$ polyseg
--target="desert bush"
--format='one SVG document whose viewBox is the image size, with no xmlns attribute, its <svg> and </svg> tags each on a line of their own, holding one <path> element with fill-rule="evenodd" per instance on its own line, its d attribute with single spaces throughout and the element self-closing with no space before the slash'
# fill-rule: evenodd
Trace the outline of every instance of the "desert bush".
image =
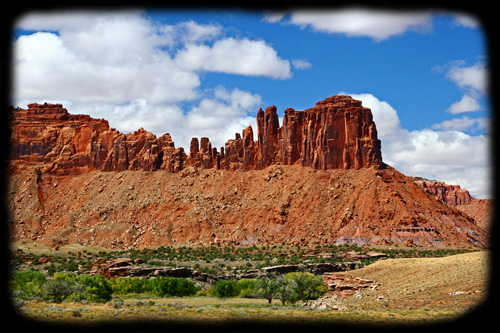
<svg viewBox="0 0 500 333">
<path fill-rule="evenodd" d="M 60 303 L 68 297 L 74 293 L 82 292 L 84 290 L 84 286 L 79 284 L 67 274 L 59 273 L 55 273 L 53 279 L 49 280 L 42 286 L 42 290 L 44 293 L 44 298 L 48 301 L 52 301 L 56 303 Z"/>
<path fill-rule="evenodd" d="M 152 292 L 156 295 L 161 297 L 168 296 L 190 296 L 195 295 L 200 288 L 196 287 L 193 282 L 185 278 L 163 277 L 157 277 L 152 280 Z"/>
<path fill-rule="evenodd" d="M 17 271 L 13 272 L 12 277 L 10 283 L 12 291 L 16 293 L 18 297 L 25 299 L 29 299 L 41 297 L 43 294 L 41 287 L 46 283 L 46 278 L 41 272 L 34 270 L 25 270 L 23 271 Z"/>
<path fill-rule="evenodd" d="M 259 287 L 259 280 L 253 279 L 242 279 L 237 282 L 238 297 L 245 298 L 252 298 L 256 297 L 256 294 Z"/>
<path fill-rule="evenodd" d="M 117 278 L 111 279 L 108 281 L 111 287 L 112 287 L 113 293 L 121 295 L 125 294 L 136 293 L 146 293 L 152 291 L 152 280 L 136 277 L 119 277 Z"/>
<path fill-rule="evenodd" d="M 113 291 L 107 280 L 101 275 L 92 276 L 88 275 L 78 275 L 62 273 L 55 273 L 53 279 L 46 281 L 42 288 L 46 300 L 59 303 L 65 300 L 76 301 L 98 302 L 102 303 L 110 300 Z"/>
<path fill-rule="evenodd" d="M 228 280 L 219 280 L 215 285 L 213 290 L 213 294 L 218 297 L 221 298 L 235 297 L 237 296 L 239 292 L 236 281 Z"/>
</svg>

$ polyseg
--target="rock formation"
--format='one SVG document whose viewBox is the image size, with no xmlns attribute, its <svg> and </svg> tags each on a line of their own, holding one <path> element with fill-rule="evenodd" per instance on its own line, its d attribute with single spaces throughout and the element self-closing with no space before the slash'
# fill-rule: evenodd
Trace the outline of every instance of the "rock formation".
<svg viewBox="0 0 500 333">
<path fill-rule="evenodd" d="M 421 177 L 410 177 L 415 183 L 423 188 L 427 192 L 432 194 L 439 200 L 451 206 L 455 206 L 469 204 L 474 199 L 467 190 L 461 189 L 459 185 L 449 185 L 442 182 L 430 180 L 425 179 Z"/>
<path fill-rule="evenodd" d="M 435 195 L 425 191 L 412 180 L 382 162 L 380 143 L 370 110 L 348 96 L 333 96 L 304 111 L 285 110 L 283 126 L 279 126 L 276 108 L 272 106 L 257 112 L 257 141 L 251 126 L 245 129 L 217 151 L 208 138 L 192 139 L 188 156 L 182 148 L 176 148 L 169 134 L 157 137 L 141 128 L 133 133 L 123 134 L 110 127 L 106 120 L 70 114 L 59 104 L 30 104 L 27 110 L 12 109 L 11 138 L 8 193 L 9 225 L 13 241 L 59 246 L 72 243 L 111 248 L 137 248 L 171 245 L 231 244 L 240 245 L 289 243 L 310 245 L 329 244 L 387 245 L 391 244 L 466 247 L 487 247 L 489 240 L 488 232 L 478 226 L 472 217 L 436 199 Z M 233 172 L 229 170 L 249 170 L 245 172 Z"/>
<path fill-rule="evenodd" d="M 333 96 L 317 103 L 315 107 L 302 111 L 296 111 L 290 108 L 285 110 L 283 126 L 279 126 L 276 106 L 267 107 L 265 113 L 262 109 L 257 112 L 258 140 L 254 142 L 254 133 L 250 126 L 243 130 L 242 136 L 237 132 L 234 140 L 228 140 L 219 154 L 208 138 L 192 138 L 188 157 L 182 148 L 176 148 L 168 132 L 159 138 L 141 128 L 133 133 L 123 134 L 110 127 L 106 120 L 92 118 L 86 115 L 72 115 L 59 104 L 29 104 L 27 110 L 17 108 L 12 110 L 12 127 L 10 160 L 43 163 L 45 172 L 60 174 L 75 174 L 93 170 L 112 171 L 135 170 L 155 171 L 159 169 L 177 173 L 186 166 L 205 169 L 250 170 L 261 169 L 277 163 L 288 165 L 298 163 L 318 169 L 356 169 L 373 166 L 377 168 L 382 166 L 381 149 L 371 111 L 349 96 Z"/>
<path fill-rule="evenodd" d="M 29 104 L 27 110 L 19 109 L 12 109 L 10 156 L 11 161 L 37 162 L 45 165 L 42 171 L 58 174 L 76 174 L 92 170 L 112 171 L 135 170 L 145 170 L 152 171 L 160 169 L 176 172 L 181 170 L 187 157 L 182 148 L 176 149 L 169 134 L 165 134 L 159 138 L 141 128 L 133 133 L 123 134 L 110 127 L 107 121 L 102 119 L 94 119 L 86 115 L 71 115 L 59 104 L 35 104 Z"/>
</svg>

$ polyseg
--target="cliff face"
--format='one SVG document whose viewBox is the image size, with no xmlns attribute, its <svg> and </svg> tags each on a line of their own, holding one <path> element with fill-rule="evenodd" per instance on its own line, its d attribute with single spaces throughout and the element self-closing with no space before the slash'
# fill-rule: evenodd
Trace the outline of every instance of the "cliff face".
<svg viewBox="0 0 500 333">
<path fill-rule="evenodd" d="M 71 115 L 59 104 L 29 104 L 27 110 L 11 109 L 13 114 L 10 159 L 14 161 L 36 162 L 45 164 L 43 171 L 58 174 L 76 174 L 92 170 L 113 171 L 136 170 L 154 171 L 160 169 L 176 173 L 189 165 L 205 169 L 250 170 L 261 169 L 277 163 L 288 165 L 298 163 L 318 169 L 356 169 L 372 166 L 379 168 L 382 164 L 381 149 L 371 111 L 349 96 L 333 96 L 317 103 L 315 107 L 300 112 L 289 108 L 285 112 L 283 126 L 279 126 L 278 116 L 274 106 L 268 107 L 265 112 L 260 109 L 257 115 L 258 140 L 254 141 L 253 129 L 249 127 L 243 130 L 243 138 L 238 132 L 234 140 L 228 140 L 219 153 L 206 137 L 192 139 L 188 157 L 182 148 L 176 148 L 168 132 L 159 138 L 141 128 L 133 133 L 123 134 L 110 127 L 106 120 L 91 118 L 85 115 Z"/>
<path fill-rule="evenodd" d="M 10 161 L 22 161 L 34 163 L 43 163 L 42 172 L 48 172 L 56 174 L 76 174 L 92 170 L 112 171 L 135 170 L 151 170 L 163 169 L 173 172 L 180 172 L 187 157 L 182 148 L 176 149 L 169 134 L 165 134 L 159 138 L 141 128 L 133 133 L 123 134 L 110 127 L 107 121 L 102 119 L 94 119 L 86 115 L 71 115 L 59 104 L 29 104 L 27 110 L 19 109 L 12 109 Z"/>
<path fill-rule="evenodd" d="M 425 191 L 435 196 L 439 200 L 451 206 L 454 206 L 470 204 L 474 200 L 478 199 L 473 198 L 467 190 L 461 189 L 459 185 L 448 185 L 443 182 L 428 180 L 424 179 L 420 177 L 411 177 L 417 185 L 421 186 Z"/>
</svg>

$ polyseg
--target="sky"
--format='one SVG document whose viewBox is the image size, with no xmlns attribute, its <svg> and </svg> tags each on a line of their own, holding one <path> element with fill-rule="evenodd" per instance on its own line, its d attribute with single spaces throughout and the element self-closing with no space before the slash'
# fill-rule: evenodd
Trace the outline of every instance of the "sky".
<svg viewBox="0 0 500 333">
<path fill-rule="evenodd" d="M 130 10 L 29 12 L 18 18 L 12 30 L 13 54 L 12 104 L 24 108 L 31 102 L 61 103 L 72 114 L 84 114 L 108 120 L 111 126 L 123 133 L 133 132 L 142 127 L 158 136 L 170 132 L 176 147 L 184 147 L 187 153 L 191 137 L 207 137 L 218 150 L 250 124 L 256 133 L 255 117 L 259 108 L 276 105 L 280 120 L 286 107 L 301 111 L 314 106 L 316 102 L 337 94 L 349 94 L 371 109 L 382 144 L 383 161 L 408 176 L 417 176 L 459 185 L 478 198 L 491 198 L 490 122 L 491 116 L 488 93 L 488 57 L 485 32 L 479 19 L 467 13 L 435 11 L 387 11 L 359 8 L 312 10 L 269 11 L 205 10 L 149 10 L 145 8 Z"/>
</svg>

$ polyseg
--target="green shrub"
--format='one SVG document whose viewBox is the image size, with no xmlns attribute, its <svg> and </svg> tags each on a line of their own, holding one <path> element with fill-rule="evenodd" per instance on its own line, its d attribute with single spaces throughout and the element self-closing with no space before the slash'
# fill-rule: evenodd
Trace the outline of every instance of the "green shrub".
<svg viewBox="0 0 500 333">
<path fill-rule="evenodd" d="M 80 293 L 85 289 L 83 285 L 78 284 L 73 277 L 68 274 L 60 273 L 55 273 L 53 279 L 47 281 L 42 287 L 44 294 L 44 298 L 48 301 L 52 301 L 58 303 L 60 303 L 68 297 L 74 293 Z"/>
<path fill-rule="evenodd" d="M 220 297 L 218 298 L 236 297 L 239 292 L 236 281 L 226 280 L 220 280 L 215 284 L 213 292 L 215 296 Z"/>
<path fill-rule="evenodd" d="M 113 290 L 111 286 L 104 276 L 100 275 L 94 275 L 94 276 L 83 274 L 85 275 L 79 275 L 74 277 L 75 282 L 85 287 L 80 293 L 81 294 L 76 295 L 75 299 L 84 300 L 91 302 L 98 302 L 103 303 L 111 300 L 112 296 Z"/>
<path fill-rule="evenodd" d="M 156 295 L 161 297 L 168 296 L 190 296 L 195 295 L 200 288 L 196 287 L 194 283 L 189 280 L 185 278 L 163 277 L 157 277 L 152 280 L 152 292 Z"/>
<path fill-rule="evenodd" d="M 152 280 L 144 278 L 134 277 L 119 277 L 117 278 L 111 279 L 108 281 L 113 290 L 113 293 L 123 295 L 123 294 L 138 293 L 145 293 L 152 292 Z"/>
<path fill-rule="evenodd" d="M 252 298 L 256 297 L 256 293 L 259 287 L 259 280 L 253 279 L 242 279 L 237 282 L 238 297 L 245 298 Z"/>
<path fill-rule="evenodd" d="M 15 291 L 18 297 L 25 299 L 30 299 L 40 297 L 43 295 L 42 286 L 46 283 L 46 278 L 41 272 L 34 270 L 26 270 L 24 271 L 15 271 L 12 275 L 11 281 L 11 285 L 12 291 Z"/>
</svg>

